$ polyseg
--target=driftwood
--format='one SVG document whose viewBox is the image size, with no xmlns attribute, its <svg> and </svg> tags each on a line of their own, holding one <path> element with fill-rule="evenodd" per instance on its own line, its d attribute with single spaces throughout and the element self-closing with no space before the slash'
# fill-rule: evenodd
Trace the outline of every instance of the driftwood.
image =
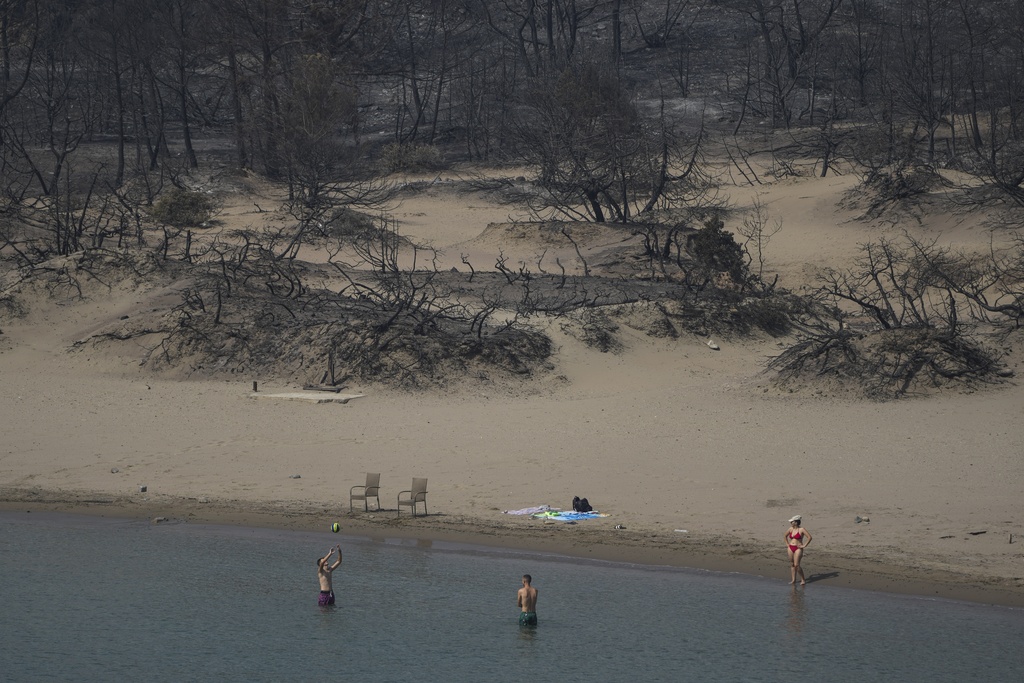
<svg viewBox="0 0 1024 683">
<path fill-rule="evenodd" d="M 343 385 L 341 386 L 315 385 L 313 384 L 308 384 L 303 386 L 303 390 L 316 391 L 321 391 L 339 393 L 347 387 Z"/>
</svg>

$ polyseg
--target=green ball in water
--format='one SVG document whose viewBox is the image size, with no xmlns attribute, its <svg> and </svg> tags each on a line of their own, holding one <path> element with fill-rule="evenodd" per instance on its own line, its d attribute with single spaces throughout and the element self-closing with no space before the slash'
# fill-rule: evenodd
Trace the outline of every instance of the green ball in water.
<svg viewBox="0 0 1024 683">
<path fill-rule="evenodd" d="M 341 527 L 339 523 L 335 522 L 334 524 L 333 522 L 331 529 L 334 533 L 338 533 L 339 532 Z"/>
</svg>

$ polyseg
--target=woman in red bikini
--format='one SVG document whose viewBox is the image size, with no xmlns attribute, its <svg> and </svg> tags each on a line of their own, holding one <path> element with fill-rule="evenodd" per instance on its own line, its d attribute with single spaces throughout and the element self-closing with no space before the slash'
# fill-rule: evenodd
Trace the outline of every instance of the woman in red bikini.
<svg viewBox="0 0 1024 683">
<path fill-rule="evenodd" d="M 789 520 L 790 526 L 784 538 L 788 548 L 788 553 L 791 565 L 791 579 L 790 584 L 794 584 L 799 573 L 801 585 L 805 585 L 806 581 L 800 562 L 802 558 L 804 549 L 811 542 L 812 538 L 808 531 L 801 526 L 802 516 L 796 515 Z"/>
</svg>

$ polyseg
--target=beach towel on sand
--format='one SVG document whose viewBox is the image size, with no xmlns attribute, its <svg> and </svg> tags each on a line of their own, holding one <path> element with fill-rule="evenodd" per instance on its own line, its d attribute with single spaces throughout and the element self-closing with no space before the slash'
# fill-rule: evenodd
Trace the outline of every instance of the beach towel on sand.
<svg viewBox="0 0 1024 683">
<path fill-rule="evenodd" d="M 554 509 L 547 505 L 543 505 L 539 506 L 531 507 L 517 510 L 504 510 L 502 513 L 512 515 L 532 515 L 536 513 L 546 512 L 553 510 L 558 511 L 558 509 Z"/>
<path fill-rule="evenodd" d="M 532 515 L 535 518 L 548 520 L 547 519 L 566 522 L 598 518 L 610 516 L 609 514 L 601 513 L 594 511 L 582 513 L 576 512 L 559 511 L 551 510 L 553 511 L 539 512 Z"/>
</svg>

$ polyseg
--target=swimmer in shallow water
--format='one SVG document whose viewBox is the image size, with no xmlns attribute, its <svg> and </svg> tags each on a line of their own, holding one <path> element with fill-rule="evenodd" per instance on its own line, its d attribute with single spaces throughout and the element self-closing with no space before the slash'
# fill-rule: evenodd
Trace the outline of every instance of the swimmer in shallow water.
<svg viewBox="0 0 1024 683">
<path fill-rule="evenodd" d="M 517 595 L 517 605 L 521 610 L 519 621 L 520 626 L 537 626 L 537 621 L 536 606 L 538 594 L 538 590 L 532 586 L 532 577 L 528 574 L 524 574 L 522 578 L 522 588 L 519 589 Z"/>
<path fill-rule="evenodd" d="M 336 546 L 331 548 L 325 556 L 317 560 L 317 570 L 320 586 L 320 591 L 318 603 L 321 606 L 335 605 L 335 596 L 333 592 L 332 581 L 332 572 L 342 564 L 342 552 L 339 545 Z M 330 566 L 328 563 L 336 550 L 337 552 L 337 558 Z"/>
</svg>

